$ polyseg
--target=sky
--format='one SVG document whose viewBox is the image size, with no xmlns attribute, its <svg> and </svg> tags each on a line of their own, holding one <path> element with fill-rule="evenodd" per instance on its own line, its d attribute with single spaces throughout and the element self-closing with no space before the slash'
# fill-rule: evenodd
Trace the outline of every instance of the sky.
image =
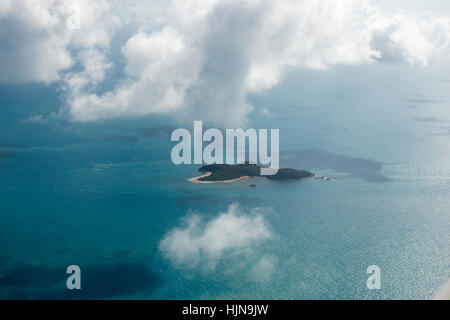
<svg viewBox="0 0 450 320">
<path fill-rule="evenodd" d="M 201 119 L 211 125 L 233 127 L 246 125 L 254 108 L 247 96 L 261 94 L 278 86 L 290 70 L 328 72 L 341 65 L 361 66 L 398 64 L 422 68 L 449 64 L 450 34 L 450 4 L 446 1 L 325 0 L 281 1 L 257 0 L 175 0 L 171 1 L 69 0 L 3 0 L 0 4 L 0 84 L 13 86 L 35 82 L 43 86 L 56 85 L 63 98 L 58 112 L 50 115 L 34 115 L 35 119 L 62 118 L 81 123 L 157 115 L 165 115 L 179 122 Z"/>
<path fill-rule="evenodd" d="M 414 13 L 418 13 L 429 12 L 435 14 L 444 14 L 448 15 L 450 12 L 450 2 L 443 0 L 432 0 L 428 1 L 424 0 L 397 0 L 393 1 L 387 0 L 372 0 L 372 3 L 388 11 L 406 11 Z"/>
</svg>

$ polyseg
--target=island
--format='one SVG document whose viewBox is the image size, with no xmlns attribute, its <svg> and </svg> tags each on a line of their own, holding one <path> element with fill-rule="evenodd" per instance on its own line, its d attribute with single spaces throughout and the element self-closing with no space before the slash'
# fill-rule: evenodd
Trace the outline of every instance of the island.
<svg viewBox="0 0 450 320">
<path fill-rule="evenodd" d="M 227 183 L 245 180 L 251 177 L 263 177 L 272 180 L 296 180 L 315 176 L 314 174 L 308 171 L 289 168 L 283 168 L 278 170 L 277 174 L 273 175 L 260 175 L 261 166 L 254 164 L 245 163 L 245 164 L 230 165 L 226 164 L 215 164 L 203 166 L 198 170 L 204 173 L 204 175 L 188 180 L 195 183 L 210 183 L 223 182 Z"/>
</svg>

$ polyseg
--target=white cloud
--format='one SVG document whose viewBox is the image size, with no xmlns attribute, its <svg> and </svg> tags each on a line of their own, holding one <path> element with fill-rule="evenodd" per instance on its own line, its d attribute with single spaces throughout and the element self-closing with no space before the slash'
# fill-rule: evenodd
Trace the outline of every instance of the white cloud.
<svg viewBox="0 0 450 320">
<path fill-rule="evenodd" d="M 157 114 L 169 114 L 181 121 L 189 121 L 200 118 L 210 124 L 229 126 L 245 125 L 247 116 L 253 110 L 246 97 L 251 93 L 258 93 L 276 86 L 282 79 L 287 70 L 294 68 L 327 70 L 339 64 L 354 65 L 378 62 L 393 62 L 404 61 L 412 65 L 426 66 L 432 62 L 448 62 L 450 43 L 450 18 L 406 13 L 387 13 L 365 0 L 289 0 L 279 1 L 257 0 L 174 0 L 169 4 L 149 3 L 133 0 L 125 4 L 117 0 L 90 1 L 86 0 L 4 0 L 0 5 L 0 82 L 14 83 L 31 81 L 49 83 L 63 79 L 70 117 L 75 121 L 95 121 L 100 119 Z M 114 66 L 108 59 L 108 48 L 119 22 L 117 16 L 123 23 L 136 23 L 139 30 L 124 43 L 122 53 L 125 63 L 124 78 L 119 80 L 115 88 L 101 94 L 95 89 L 107 76 L 107 71 Z M 80 30 L 69 30 L 66 25 L 68 10 L 72 4 L 79 5 L 82 13 Z M 73 66 L 81 66 L 81 71 L 67 70 Z"/>
<path fill-rule="evenodd" d="M 63 30 L 62 23 L 62 17 L 49 11 L 49 3 L 41 1 L 24 1 L 4 0 L 0 6 L 0 81 L 11 83 L 36 81 L 35 82 L 49 83 L 59 79 L 59 71 L 70 67 L 73 62 L 66 46 L 68 40 Z"/>
<path fill-rule="evenodd" d="M 119 22 L 109 11 L 109 7 L 106 1 L 72 0 L 2 0 L 0 6 L 0 83 L 16 83 L 37 82 L 48 84 L 61 79 L 61 73 L 74 65 L 76 61 L 70 52 L 78 49 L 98 47 L 103 48 L 108 47 L 113 28 Z M 73 18 L 74 8 L 78 8 L 80 15 L 80 30 L 68 28 L 68 21 Z"/>
<path fill-rule="evenodd" d="M 140 32 L 128 40 L 122 51 L 126 61 L 126 67 L 125 71 L 127 78 L 120 83 L 115 89 L 100 96 L 94 93 L 82 93 L 78 90 L 74 90 L 74 86 L 68 82 L 69 89 L 72 89 L 70 100 L 70 112 L 73 119 L 81 121 L 91 121 L 100 118 L 107 118 L 123 116 L 136 116 L 157 113 L 165 113 L 176 110 L 182 107 L 186 89 L 195 81 L 199 67 L 192 49 L 186 47 L 180 35 L 174 31 L 167 28 L 162 31 L 149 34 Z"/>
<path fill-rule="evenodd" d="M 112 63 L 108 61 L 107 57 L 100 51 L 93 49 L 86 49 L 79 52 L 76 57 L 83 69 L 81 72 L 70 72 L 66 74 L 64 78 L 66 86 L 68 87 L 72 95 L 78 94 L 82 91 L 95 89 L 95 86 L 104 80 L 106 72 L 112 67 Z"/>
<path fill-rule="evenodd" d="M 43 124 L 47 122 L 46 121 L 43 116 L 44 115 L 32 115 L 21 121 L 23 123 Z"/>
<path fill-rule="evenodd" d="M 250 214 L 243 214 L 239 212 L 238 205 L 233 204 L 228 207 L 228 211 L 220 214 L 215 218 L 205 223 L 199 216 L 195 215 L 187 219 L 187 224 L 185 227 L 175 228 L 168 233 L 161 241 L 159 247 L 165 257 L 177 266 L 195 267 L 199 266 L 206 269 L 214 269 L 217 264 L 227 253 L 236 252 L 242 250 L 251 250 L 252 246 L 272 238 L 270 229 L 265 219 L 260 213 L 254 212 Z"/>
<path fill-rule="evenodd" d="M 262 117 L 269 118 L 273 117 L 273 115 L 268 108 L 264 107 L 260 112 L 260 114 Z"/>
<path fill-rule="evenodd" d="M 381 54 L 380 60 L 394 61 L 398 61 L 402 60 L 412 65 L 426 66 L 433 60 L 439 63 L 448 63 L 450 55 L 450 18 L 431 16 L 430 14 L 414 15 L 401 14 L 383 15 L 379 9 L 373 8 L 373 14 L 367 25 L 372 32 L 373 44 Z"/>
<path fill-rule="evenodd" d="M 270 89 L 280 82 L 287 68 L 303 68 L 325 70 L 338 64 L 361 64 L 387 60 L 396 55 L 411 64 L 427 65 L 433 55 L 438 55 L 437 48 L 441 47 L 441 53 L 448 48 L 447 36 L 433 36 L 438 29 L 445 34 L 450 34 L 450 28 L 446 19 L 427 21 L 403 14 L 390 16 L 383 13 L 367 1 L 353 0 L 326 1 L 308 0 L 301 1 L 227 0 L 204 1 L 200 0 L 174 0 L 165 16 L 162 30 L 149 33 L 140 32 L 132 37 L 125 46 L 123 52 L 127 62 L 127 77 L 116 89 L 101 96 L 93 95 L 76 95 L 72 102 L 71 113 L 74 119 L 86 121 L 119 116 L 138 116 L 155 113 L 173 113 L 175 117 L 189 121 L 199 117 L 210 123 L 233 126 L 245 125 L 246 116 L 253 110 L 246 99 L 248 93 Z"/>
<path fill-rule="evenodd" d="M 271 88 L 279 82 L 285 69 L 289 67 L 299 67 L 325 69 L 337 63 L 355 64 L 373 61 L 378 53 L 370 48 L 370 35 L 365 26 L 365 4 L 351 0 L 345 3 L 333 1 L 319 2 L 314 0 L 277 2 L 258 0 L 244 1 L 230 0 L 212 1 L 192 0 L 188 1 L 174 0 L 168 10 L 162 30 L 149 33 L 140 31 L 129 39 L 123 49 L 123 54 L 126 60 L 126 78 L 115 89 L 100 96 L 93 93 L 82 93 L 75 91 L 70 100 L 70 113 L 75 120 L 85 121 L 122 116 L 139 116 L 148 114 L 174 112 L 179 119 L 192 120 L 199 116 L 205 121 L 217 124 L 242 125 L 252 108 L 245 99 L 249 92 L 257 92 Z"/>
</svg>

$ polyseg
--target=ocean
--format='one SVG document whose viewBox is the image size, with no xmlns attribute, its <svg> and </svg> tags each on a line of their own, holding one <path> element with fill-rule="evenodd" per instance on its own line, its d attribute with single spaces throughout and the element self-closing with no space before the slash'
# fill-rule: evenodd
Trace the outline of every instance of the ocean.
<svg viewBox="0 0 450 320">
<path fill-rule="evenodd" d="M 166 117 L 114 120 L 88 124 L 73 123 L 57 115 L 63 104 L 55 86 L 28 85 L 0 88 L 0 299 L 7 299 L 315 299 L 430 299 L 450 277 L 450 96 L 444 70 L 425 71 L 412 68 L 341 67 L 328 73 L 304 71 L 290 74 L 280 86 L 266 93 L 248 97 L 255 110 L 249 119 L 248 128 L 280 128 L 280 166 L 309 170 L 318 175 L 336 178 L 329 181 L 309 179 L 297 181 L 279 182 L 258 178 L 227 184 L 193 184 L 188 179 L 199 175 L 199 165 L 174 165 L 169 156 L 174 143 L 168 138 L 172 128 L 179 126 Z M 239 208 L 239 215 L 262 217 L 271 235 L 246 247 L 220 251 L 220 256 L 211 257 L 204 253 L 191 264 L 176 264 L 161 248 L 161 241 L 174 230 L 182 230 L 194 214 L 206 224 L 228 211 L 233 204 Z M 71 291 L 66 288 L 66 268 L 70 265 L 80 265 L 82 289 Z M 378 265 L 381 271 L 381 290 L 367 289 L 367 266 Z M 258 113 L 263 108 L 269 108 L 270 115 Z M 192 124 L 186 123 L 181 126 L 190 129 Z"/>
</svg>

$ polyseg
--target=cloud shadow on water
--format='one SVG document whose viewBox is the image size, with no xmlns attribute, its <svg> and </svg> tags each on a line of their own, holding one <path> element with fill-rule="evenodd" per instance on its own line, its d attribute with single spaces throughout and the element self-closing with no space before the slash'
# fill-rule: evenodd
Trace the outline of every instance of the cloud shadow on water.
<svg viewBox="0 0 450 320">
<path fill-rule="evenodd" d="M 431 129 L 431 132 L 428 132 L 427 135 L 432 136 L 450 136 L 450 126 L 445 126 L 431 125 L 427 125 L 429 126 L 425 126 L 429 129 Z"/>
<path fill-rule="evenodd" d="M 120 135 L 111 135 L 113 136 L 109 136 L 104 140 L 112 142 L 127 142 L 131 143 L 136 142 L 140 139 L 139 138 L 134 136 Z"/>
<path fill-rule="evenodd" d="M 151 138 L 157 137 L 162 138 L 170 138 L 172 131 L 176 128 L 165 126 L 159 126 L 161 127 L 147 128 L 142 128 L 143 136 Z"/>
<path fill-rule="evenodd" d="M 421 108 L 425 106 L 437 105 L 441 104 L 445 102 L 444 100 L 424 96 L 420 95 L 415 95 L 405 100 L 409 109 L 417 109 Z"/>
<path fill-rule="evenodd" d="M 2 151 L 0 149 L 0 159 L 2 159 L 10 157 L 12 154 L 10 152 Z"/>
<path fill-rule="evenodd" d="M 7 151 L 4 151 L 0 150 L 0 161 L 13 157 L 15 154 L 11 152 Z M 4 163 L 0 162 L 0 168 L 2 168 L 13 167 L 15 165 L 5 165 Z"/>
<path fill-rule="evenodd" d="M 65 273 L 65 267 L 57 268 L 50 268 L 43 266 L 17 265 L 16 268 L 0 274 L 0 289 L 7 287 L 14 288 L 6 299 L 105 299 L 123 296 L 136 295 L 141 295 L 151 293 L 154 289 L 162 284 L 162 280 L 160 276 L 149 269 L 148 265 L 143 263 L 127 262 L 122 262 L 115 264 L 110 264 L 80 265 L 81 271 L 81 290 L 68 290 L 66 287 L 66 280 L 69 275 Z"/>
<path fill-rule="evenodd" d="M 388 177 L 382 174 L 382 165 L 380 162 L 368 159 L 347 156 L 328 152 L 316 149 L 306 149 L 304 150 L 297 150 L 285 152 L 286 159 L 283 159 L 283 163 L 288 164 L 297 168 L 307 170 L 331 170 L 346 174 L 351 177 L 371 182 L 387 182 L 391 180 Z"/>
<path fill-rule="evenodd" d="M 431 123 L 445 123 L 446 121 L 440 118 L 436 117 L 420 117 L 413 119 L 418 122 Z"/>
<path fill-rule="evenodd" d="M 443 100 L 431 98 L 423 97 L 416 97 L 405 100 L 409 103 L 418 104 L 439 104 L 444 102 Z"/>
</svg>

